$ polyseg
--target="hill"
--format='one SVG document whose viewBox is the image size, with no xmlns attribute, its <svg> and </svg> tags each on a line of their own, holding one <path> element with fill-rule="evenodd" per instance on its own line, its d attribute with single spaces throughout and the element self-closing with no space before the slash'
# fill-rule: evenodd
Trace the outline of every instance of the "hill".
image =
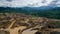
<svg viewBox="0 0 60 34">
<path fill-rule="evenodd" d="M 7 13 L 5 12 L 12 13 L 23 13 L 32 15 L 37 16 L 50 18 L 56 19 L 60 19 L 60 7 L 56 7 L 52 9 L 50 7 L 49 9 L 47 8 L 42 9 L 38 8 L 34 7 L 36 8 L 23 7 L 24 8 L 16 8 L 4 7 L 0 7 L 0 13 Z M 46 9 L 46 10 L 45 11 L 45 9 Z M 48 9 L 48 10 L 47 11 L 47 9 Z"/>
</svg>

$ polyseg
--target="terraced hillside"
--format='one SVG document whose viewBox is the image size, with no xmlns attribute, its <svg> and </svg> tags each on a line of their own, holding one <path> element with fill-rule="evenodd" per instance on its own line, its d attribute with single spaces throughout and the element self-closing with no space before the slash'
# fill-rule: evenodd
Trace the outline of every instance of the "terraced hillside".
<svg viewBox="0 0 60 34">
<path fill-rule="evenodd" d="M 33 30 L 36 30 L 42 33 L 43 34 L 50 34 L 50 32 L 51 32 L 55 31 L 60 32 L 60 23 L 59 25 L 60 21 L 60 20 L 56 19 L 52 19 L 41 17 L 37 17 L 29 15 L 17 13 L 0 13 L 0 33 L 3 34 L 23 34 L 25 30 L 25 34 L 27 29 L 28 30 L 31 29 L 29 30 L 35 33 Z M 47 33 L 48 31 L 49 33 Z M 32 34 L 32 33 L 31 32 L 31 34 Z"/>
</svg>

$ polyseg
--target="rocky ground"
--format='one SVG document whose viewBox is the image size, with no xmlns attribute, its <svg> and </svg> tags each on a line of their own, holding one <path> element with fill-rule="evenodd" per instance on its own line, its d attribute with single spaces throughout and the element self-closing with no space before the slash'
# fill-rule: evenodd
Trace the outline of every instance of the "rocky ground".
<svg viewBox="0 0 60 34">
<path fill-rule="evenodd" d="M 38 30 L 37 31 L 43 31 L 44 30 L 45 31 L 47 29 L 52 31 L 52 28 L 55 28 L 53 27 L 54 25 L 53 24 L 48 24 L 53 22 L 60 22 L 60 20 L 57 19 L 49 19 L 49 18 L 44 18 L 44 17 L 36 17 L 36 16 L 31 16 L 32 15 L 20 14 L 20 13 L 0 13 L 0 32 L 1 34 L 5 34 L 5 32 L 7 32 L 6 34 L 8 33 L 8 34 L 22 34 L 23 31 L 25 31 L 25 30 L 29 30 L 31 27 L 33 30 L 34 28 L 38 28 Z M 58 31 L 59 33 L 60 31 L 57 30 L 60 30 L 60 29 L 58 29 L 56 30 L 56 29 L 55 30 L 53 29 L 53 31 Z M 1 33 L 3 31 L 3 33 Z M 18 31 L 20 32 L 18 33 Z M 45 28 L 47 28 L 45 29 Z M 35 32 L 35 31 L 34 32 Z"/>
</svg>

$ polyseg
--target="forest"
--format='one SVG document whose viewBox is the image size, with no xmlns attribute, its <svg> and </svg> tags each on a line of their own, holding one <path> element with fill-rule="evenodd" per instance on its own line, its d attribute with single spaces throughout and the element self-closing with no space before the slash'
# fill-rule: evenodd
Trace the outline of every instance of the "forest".
<svg viewBox="0 0 60 34">
<path fill-rule="evenodd" d="M 57 8 L 51 9 L 51 8 L 47 10 L 42 10 L 38 9 L 40 10 L 31 9 L 30 7 L 30 9 L 26 8 L 28 9 L 24 8 L 26 9 L 20 8 L 11 8 L 7 7 L 7 8 L 0 7 L 0 13 L 7 13 L 5 12 L 12 13 L 22 13 L 35 16 L 44 17 L 54 19 L 60 19 L 60 7 L 55 7 Z"/>
</svg>

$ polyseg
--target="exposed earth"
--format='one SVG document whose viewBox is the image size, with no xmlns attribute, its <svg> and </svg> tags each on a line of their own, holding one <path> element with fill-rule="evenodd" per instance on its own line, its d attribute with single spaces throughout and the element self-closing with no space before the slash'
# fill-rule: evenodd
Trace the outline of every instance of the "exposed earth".
<svg viewBox="0 0 60 34">
<path fill-rule="evenodd" d="M 35 34 L 37 32 L 41 32 L 42 34 L 50 34 L 50 32 L 56 32 L 54 31 L 60 32 L 60 28 L 55 28 L 55 25 L 49 23 L 55 22 L 59 22 L 60 24 L 60 20 L 56 19 L 52 19 L 41 17 L 39 17 L 28 15 L 17 13 L 0 13 L 0 34 L 30 34 L 28 33 L 33 34 Z M 49 33 L 47 33 L 47 32 L 48 32 Z"/>
</svg>

